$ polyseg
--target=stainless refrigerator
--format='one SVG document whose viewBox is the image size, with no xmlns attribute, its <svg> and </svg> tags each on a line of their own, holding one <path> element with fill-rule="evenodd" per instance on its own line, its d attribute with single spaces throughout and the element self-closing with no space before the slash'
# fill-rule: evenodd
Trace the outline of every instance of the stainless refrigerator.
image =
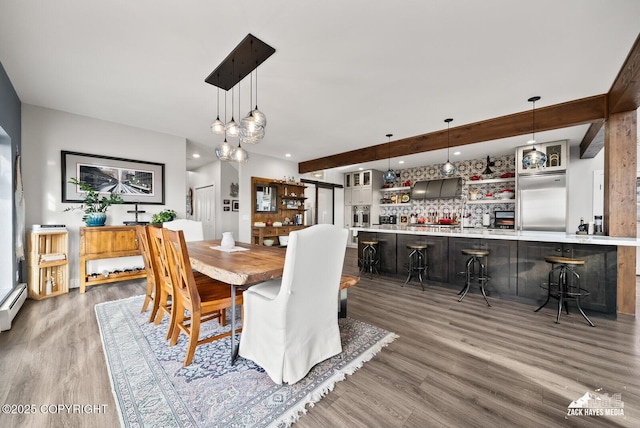
<svg viewBox="0 0 640 428">
<path fill-rule="evenodd" d="M 567 196 L 566 174 L 549 174 L 519 175 L 517 183 L 517 206 L 519 225 L 519 230 L 538 231 L 566 231 L 567 201 Z"/>
</svg>

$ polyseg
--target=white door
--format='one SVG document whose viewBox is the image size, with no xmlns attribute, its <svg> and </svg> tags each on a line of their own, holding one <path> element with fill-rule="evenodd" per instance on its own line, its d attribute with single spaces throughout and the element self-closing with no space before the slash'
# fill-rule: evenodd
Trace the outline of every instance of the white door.
<svg viewBox="0 0 640 428">
<path fill-rule="evenodd" d="M 215 206 L 214 189 L 213 185 L 197 188 L 196 187 L 194 206 L 195 216 L 195 220 L 202 222 L 204 239 L 207 240 L 215 239 Z"/>
</svg>

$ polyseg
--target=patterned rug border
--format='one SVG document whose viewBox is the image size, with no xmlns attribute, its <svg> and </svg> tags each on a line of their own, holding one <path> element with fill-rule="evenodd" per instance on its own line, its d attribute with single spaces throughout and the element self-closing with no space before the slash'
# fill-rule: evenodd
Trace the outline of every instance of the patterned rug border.
<svg viewBox="0 0 640 428">
<path fill-rule="evenodd" d="M 386 332 L 387 334 L 383 336 L 365 350 L 343 366 L 335 369 L 333 374 L 327 377 L 305 396 L 297 400 L 297 402 L 267 425 L 268 427 L 289 426 L 294 423 L 312 407 L 331 391 L 332 391 L 337 383 L 345 379 L 347 375 L 351 375 L 374 357 L 379 352 L 400 336 L 390 332 Z M 116 367 L 116 362 L 110 361 L 107 350 L 105 328 L 100 321 L 100 309 L 105 306 L 136 300 L 140 300 L 140 305 L 145 295 L 140 295 L 96 304 L 94 308 L 102 345 L 102 350 L 109 377 L 112 392 L 120 421 L 121 426 L 145 426 L 140 419 L 137 424 L 126 419 L 123 413 L 126 400 L 116 388 L 116 377 L 113 371 Z M 375 329 L 384 330 L 364 322 L 351 319 L 351 321 L 364 324 Z M 187 416 L 189 426 L 196 421 Z M 176 419 L 186 422 L 182 417 Z"/>
</svg>

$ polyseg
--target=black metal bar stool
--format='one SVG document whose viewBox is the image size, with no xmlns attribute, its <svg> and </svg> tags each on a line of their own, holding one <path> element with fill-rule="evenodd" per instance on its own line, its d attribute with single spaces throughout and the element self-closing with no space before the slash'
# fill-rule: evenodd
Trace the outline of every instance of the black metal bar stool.
<svg viewBox="0 0 640 428">
<path fill-rule="evenodd" d="M 589 295 L 589 291 L 580 287 L 580 277 L 574 268 L 585 264 L 585 260 L 564 257 L 549 256 L 544 259 L 553 266 L 548 274 L 547 293 L 547 297 L 544 303 L 533 312 L 537 312 L 545 306 L 552 297 L 558 300 L 556 324 L 560 322 L 560 318 L 563 305 L 567 314 L 569 314 L 568 305 L 568 300 L 575 300 L 578 309 L 590 326 L 595 327 L 594 323 L 589 319 L 583 310 L 580 303 L 580 299 Z M 553 277 L 557 273 L 557 280 L 555 283 Z"/>
<path fill-rule="evenodd" d="M 487 273 L 487 269 L 486 264 L 482 262 L 482 258 L 487 257 L 491 253 L 487 250 L 475 249 L 462 249 L 461 254 L 470 256 L 466 263 L 464 275 L 465 275 L 465 287 L 457 294 L 461 295 L 458 301 L 461 302 L 469 290 L 472 280 L 477 280 L 480 286 L 480 289 L 487 305 L 491 306 L 487 298 L 485 287 L 486 282 L 490 279 Z M 477 274 L 476 271 L 476 265 L 478 265 Z"/>
<path fill-rule="evenodd" d="M 380 261 L 379 259 L 378 244 L 378 240 L 360 241 L 364 245 L 363 247 L 360 262 L 360 272 L 369 272 L 370 276 L 372 276 L 374 271 L 379 275 L 378 266 Z"/>
<path fill-rule="evenodd" d="M 424 272 L 428 277 L 427 244 L 408 244 L 407 247 L 411 251 L 409 255 L 408 266 L 408 276 L 402 286 L 408 284 L 413 276 L 414 272 L 417 272 L 422 289 L 424 292 L 423 277 Z"/>
</svg>

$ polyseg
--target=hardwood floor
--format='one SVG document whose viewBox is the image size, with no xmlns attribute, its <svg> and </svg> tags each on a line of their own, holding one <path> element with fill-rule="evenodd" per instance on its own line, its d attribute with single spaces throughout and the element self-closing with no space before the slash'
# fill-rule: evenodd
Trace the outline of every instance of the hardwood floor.
<svg viewBox="0 0 640 428">
<path fill-rule="evenodd" d="M 400 336 L 363 367 L 340 383 L 296 423 L 298 427 L 388 427 L 587 426 L 640 426 L 640 322 L 633 317 L 620 316 L 617 321 L 593 316 L 596 328 L 589 327 L 579 314 L 563 315 L 560 324 L 555 324 L 554 303 L 536 314 L 531 306 L 490 298 L 492 307 L 487 307 L 477 289 L 458 304 L 455 290 L 431 285 L 423 292 L 415 282 L 403 288 L 399 279 L 363 277 L 359 285 L 349 289 L 348 316 L 391 330 Z M 37 414 L 0 414 L 0 427 L 111 427 L 119 425 L 93 307 L 97 303 L 142 294 L 145 288 L 139 281 L 90 287 L 82 296 L 74 289 L 67 295 L 41 301 L 28 300 L 14 322 L 12 330 L 0 333 L 0 403 L 12 405 L 37 405 Z M 567 416 L 567 406 L 588 391 L 620 395 L 624 405 L 624 416 Z M 52 414 L 41 413 L 41 405 L 106 405 L 102 412 L 95 414 L 59 412 Z M 344 273 L 357 273 L 354 251 L 348 249 Z"/>
</svg>

